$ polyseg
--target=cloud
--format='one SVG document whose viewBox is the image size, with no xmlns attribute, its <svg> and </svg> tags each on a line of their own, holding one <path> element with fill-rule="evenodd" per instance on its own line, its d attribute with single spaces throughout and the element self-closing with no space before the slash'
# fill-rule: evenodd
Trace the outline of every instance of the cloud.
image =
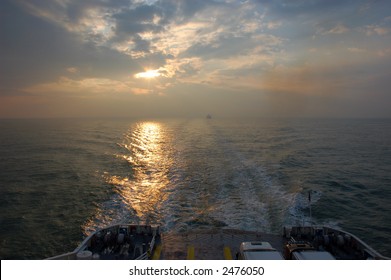
<svg viewBox="0 0 391 280">
<path fill-rule="evenodd" d="M 299 0 L 295 1 L 287 0 L 279 0 L 275 1 L 263 0 L 253 0 L 252 2 L 259 4 L 259 6 L 263 7 L 273 17 L 279 20 L 289 20 L 287 21 L 295 20 L 301 17 L 301 19 L 311 17 L 321 19 L 327 15 L 327 18 L 329 18 L 337 15 L 336 11 L 345 9 L 348 4 L 343 1 L 335 0 Z"/>
<path fill-rule="evenodd" d="M 346 49 L 349 50 L 347 51 L 354 53 L 364 53 L 368 51 L 365 49 L 355 47 L 351 47 Z"/>
<path fill-rule="evenodd" d="M 111 15 L 115 22 L 115 27 L 113 28 L 115 33 L 114 40 L 121 41 L 127 40 L 128 38 L 140 33 L 148 32 L 157 33 L 163 30 L 163 27 L 159 24 L 162 13 L 160 9 L 154 6 L 142 5 L 143 6 L 138 6 L 132 9 L 121 10 L 121 12 Z"/>
<path fill-rule="evenodd" d="M 363 29 L 365 33 L 367 36 L 376 35 L 383 36 L 388 34 L 390 30 L 388 29 L 390 28 L 383 27 L 376 25 L 368 25 Z"/>
<path fill-rule="evenodd" d="M 378 56 L 383 57 L 390 56 L 391 54 L 391 48 L 384 48 L 386 49 L 382 49 L 377 52 Z"/>
<path fill-rule="evenodd" d="M 74 74 L 79 72 L 79 69 L 76 67 L 69 67 L 65 70 L 68 72 Z"/>
<path fill-rule="evenodd" d="M 339 24 L 337 25 L 331 29 L 327 31 L 326 30 L 326 34 L 343 34 L 349 31 L 349 27 L 348 29 L 345 25 L 341 24 Z"/>
<path fill-rule="evenodd" d="M 331 22 L 324 24 L 323 22 L 323 26 L 317 26 L 316 34 L 325 35 L 337 35 L 344 34 L 350 31 L 350 29 L 349 28 L 344 25 L 346 24 L 340 23 L 336 24 L 332 22 Z"/>
<path fill-rule="evenodd" d="M 7 12 L 1 15 L 1 39 L 2 74 L 0 78 L 2 90 L 0 94 L 6 94 L 16 88 L 47 81 L 55 80 L 66 72 L 71 72 L 70 67 L 77 70 L 78 74 L 88 77 L 124 77 L 141 69 L 138 63 L 132 60 L 126 55 L 107 47 L 94 45 L 90 42 L 86 42 L 78 36 L 55 24 L 50 24 L 44 19 L 30 15 L 16 5 L 5 2 Z"/>
<path fill-rule="evenodd" d="M 247 105 L 253 101 L 277 102 L 298 104 L 311 97 L 318 98 L 328 94 L 330 99 L 354 94 L 367 86 L 368 93 L 361 93 L 369 99 L 369 92 L 381 92 L 384 82 L 377 85 L 371 81 L 387 70 L 381 63 L 389 57 L 391 22 L 389 18 L 390 2 L 384 1 L 369 6 L 367 1 L 309 0 L 292 1 L 284 0 L 256 0 L 238 1 L 206 0 L 197 1 L 177 0 L 122 0 L 116 1 L 96 0 L 16 1 L 4 0 L 0 5 L 0 50 L 0 96 L 24 96 L 44 98 L 99 98 L 103 99 L 122 98 L 128 102 L 144 99 L 157 100 L 161 103 L 164 98 L 176 104 L 182 104 L 181 97 L 186 92 L 204 91 L 200 102 L 216 101 L 211 95 L 223 96 L 224 92 L 229 92 L 233 104 L 239 100 Z M 161 76 L 148 80 L 135 78 L 135 74 L 156 69 Z M 288 102 L 272 98 L 273 94 L 287 97 Z M 166 108 L 175 108 L 166 103 Z M 185 97 L 195 103 L 194 98 Z"/>
<path fill-rule="evenodd" d="M 275 29 L 276 29 L 282 26 L 282 22 L 280 21 L 271 21 L 267 23 L 267 28 L 272 30 Z"/>
<path fill-rule="evenodd" d="M 31 86 L 23 89 L 25 92 L 32 93 L 40 95 L 53 95 L 64 94 L 78 96 L 84 96 L 94 94 L 95 97 L 97 93 L 105 96 L 110 95 L 121 93 L 132 93 L 132 84 L 120 81 L 104 78 L 86 78 L 78 80 L 67 78 L 69 77 L 61 76 L 58 81 L 54 82 L 44 83 Z"/>
</svg>

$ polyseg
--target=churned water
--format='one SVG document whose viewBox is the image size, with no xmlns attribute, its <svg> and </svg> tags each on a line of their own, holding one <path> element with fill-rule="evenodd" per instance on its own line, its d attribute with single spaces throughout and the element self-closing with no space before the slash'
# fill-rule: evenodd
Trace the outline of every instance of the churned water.
<svg viewBox="0 0 391 280">
<path fill-rule="evenodd" d="M 218 119 L 165 119 L 161 120 L 0 120 L 0 259 L 41 259 L 73 250 L 86 235 L 97 228 L 117 222 L 160 223 L 166 231 L 190 231 L 196 228 L 231 228 L 279 233 L 284 225 L 310 223 L 333 225 L 351 232 L 385 255 L 391 255 L 391 120 L 286 120 L 244 119 L 240 120 Z M 311 190 L 311 220 L 308 197 Z"/>
</svg>

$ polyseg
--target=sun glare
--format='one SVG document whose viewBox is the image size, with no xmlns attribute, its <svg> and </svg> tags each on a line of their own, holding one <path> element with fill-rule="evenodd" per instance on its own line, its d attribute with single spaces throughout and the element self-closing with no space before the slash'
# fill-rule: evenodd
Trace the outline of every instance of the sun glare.
<svg viewBox="0 0 391 280">
<path fill-rule="evenodd" d="M 160 76 L 159 70 L 155 69 L 157 70 L 148 70 L 144 72 L 137 73 L 135 76 L 137 78 L 144 78 L 149 79 L 154 78 Z"/>
</svg>

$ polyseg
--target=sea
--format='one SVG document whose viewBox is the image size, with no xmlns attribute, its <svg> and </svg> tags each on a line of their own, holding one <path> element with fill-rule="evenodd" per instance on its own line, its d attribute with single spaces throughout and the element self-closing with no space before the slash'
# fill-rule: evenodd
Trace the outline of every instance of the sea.
<svg viewBox="0 0 391 280">
<path fill-rule="evenodd" d="M 163 231 L 186 232 L 196 229 L 231 228 L 281 234 L 283 226 L 316 224 L 333 226 L 353 233 L 385 256 L 391 257 L 391 119 L 228 119 L 202 118 L 154 119 L 58 119 L 0 120 L 0 258 L 38 260 L 71 251 L 89 234 L 95 230 L 114 223 L 143 223 L 160 224 Z"/>
</svg>

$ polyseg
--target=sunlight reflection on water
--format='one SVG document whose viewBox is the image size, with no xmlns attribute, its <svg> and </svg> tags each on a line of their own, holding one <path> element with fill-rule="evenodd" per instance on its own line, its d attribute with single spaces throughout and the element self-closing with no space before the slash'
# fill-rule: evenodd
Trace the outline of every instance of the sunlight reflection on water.
<svg viewBox="0 0 391 280">
<path fill-rule="evenodd" d="M 105 173 L 104 178 L 109 185 L 115 186 L 115 194 L 112 200 L 116 204 L 104 205 L 100 206 L 94 218 L 88 221 L 84 227 L 84 232 L 87 233 L 99 227 L 115 222 L 161 222 L 158 209 L 165 198 L 164 190 L 169 183 L 168 173 L 173 161 L 166 154 L 165 144 L 168 140 L 162 125 L 157 122 L 141 122 L 132 127 L 125 136 L 123 141 L 120 145 L 125 153 L 117 156 L 124 159 L 129 163 L 130 175 L 126 177 L 122 177 L 118 175 Z M 121 208 L 124 211 L 116 211 L 123 214 L 112 216 L 113 212 L 103 208 L 112 207 Z"/>
</svg>

